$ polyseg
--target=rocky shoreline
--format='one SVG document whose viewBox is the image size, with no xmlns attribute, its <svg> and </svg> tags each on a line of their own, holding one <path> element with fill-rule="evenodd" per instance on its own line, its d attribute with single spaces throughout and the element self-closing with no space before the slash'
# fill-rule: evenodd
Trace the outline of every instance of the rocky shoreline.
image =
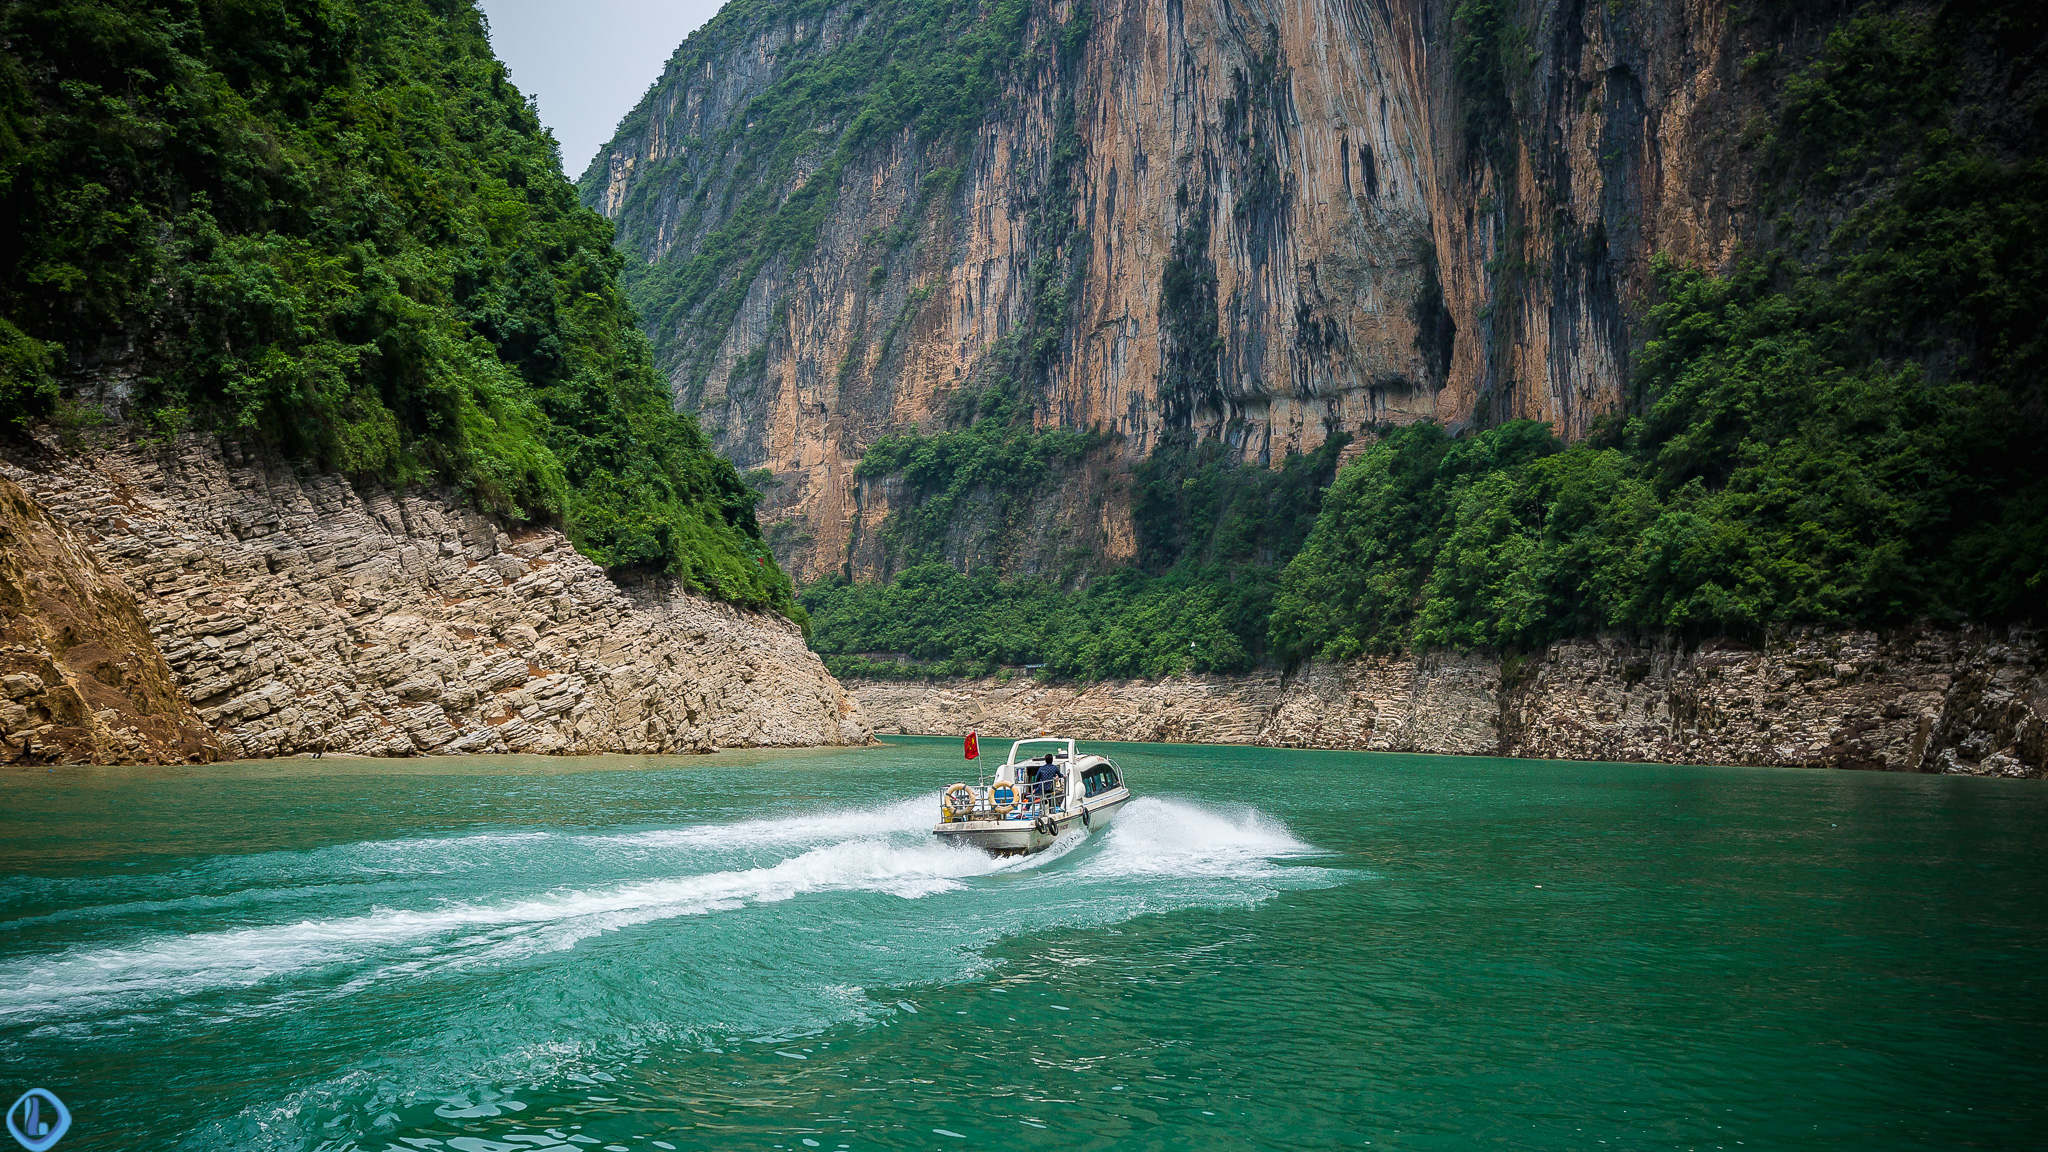
<svg viewBox="0 0 2048 1152">
<path fill-rule="evenodd" d="M 153 762 L 334 752 L 384 756 L 436 753 L 680 753 L 731 747 L 865 744 L 871 737 L 858 707 L 809 650 L 794 623 L 658 585 L 622 586 L 550 529 L 509 536 L 491 520 L 438 493 L 355 485 L 335 474 L 310 474 L 196 435 L 172 442 L 8 459 L 0 472 L 20 496 L 14 518 L 70 549 L 22 556 L 0 648 L 0 761 Z M 107 607 L 60 620 L 50 614 L 58 587 L 94 590 Z M 67 573 L 43 572 L 45 553 L 69 557 Z M 141 628 L 120 629 L 122 596 Z M 175 698 L 160 699 L 159 684 L 175 684 Z"/>
<path fill-rule="evenodd" d="M 1982 629 L 1796 633 L 1756 647 L 1722 641 L 1691 647 L 1598 639 L 1566 642 L 1521 659 L 1446 653 L 1311 664 L 1295 672 L 1054 686 L 1026 679 L 935 682 L 848 681 L 879 733 L 956 734 L 972 726 L 991 738 L 1054 731 L 1083 738 L 1593 760 L 1822 767 L 2040 778 L 2048 775 L 2048 656 L 2039 637 L 2024 630 Z"/>
<path fill-rule="evenodd" d="M 2048 645 L 2028 630 L 1976 628 L 1792 633 L 1761 644 L 1652 645 L 1610 638 L 1570 641 L 1522 658 L 1446 653 L 1311 664 L 1292 672 L 1061 685 L 1025 680 L 835 682 L 790 622 L 655 585 L 621 586 L 550 530 L 513 536 L 441 494 L 357 486 L 338 476 L 308 473 L 195 436 L 174 442 L 6 459 L 0 474 L 0 762 L 175 762 L 333 752 L 385 756 L 433 753 L 679 753 L 735 746 L 860 745 L 879 733 L 1018 735 L 1051 729 L 1083 738 L 1604 760 L 1830 767 L 2038 778 L 2048 775 Z"/>
</svg>

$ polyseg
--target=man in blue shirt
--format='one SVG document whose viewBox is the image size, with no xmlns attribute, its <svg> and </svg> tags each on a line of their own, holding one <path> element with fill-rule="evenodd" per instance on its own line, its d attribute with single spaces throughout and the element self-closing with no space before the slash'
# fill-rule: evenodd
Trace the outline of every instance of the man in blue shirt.
<svg viewBox="0 0 2048 1152">
<path fill-rule="evenodd" d="M 1049 796 L 1052 782 L 1057 779 L 1058 771 L 1054 764 L 1054 754 L 1047 753 L 1042 764 L 1037 767 L 1033 775 L 1034 790 L 1039 798 L 1043 799 Z"/>
</svg>

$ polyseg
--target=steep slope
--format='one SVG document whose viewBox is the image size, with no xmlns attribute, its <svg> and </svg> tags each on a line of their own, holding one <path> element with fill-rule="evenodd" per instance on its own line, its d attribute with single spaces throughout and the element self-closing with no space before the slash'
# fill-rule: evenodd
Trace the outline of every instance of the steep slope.
<svg viewBox="0 0 2048 1152">
<path fill-rule="evenodd" d="M 117 447 L 7 469 L 67 530 L 72 550 L 98 572 L 111 608 L 73 612 L 121 638 L 64 651 L 87 698 L 108 695 L 104 650 L 126 650 L 129 682 L 176 687 L 152 714 L 184 718 L 210 748 L 238 758 L 327 753 L 390 756 L 500 752 L 563 754 L 700 752 L 735 746 L 860 744 L 869 738 L 860 713 L 786 619 L 690 594 L 670 578 L 619 583 L 575 550 L 559 530 L 529 529 L 510 536 L 489 517 L 431 490 L 398 491 L 329 474 L 303 474 L 259 453 L 225 450 L 212 438 L 188 435 L 173 443 Z M 30 587 L 48 586 L 67 569 L 8 544 L 7 559 L 32 573 Z M 88 627 L 42 604 L 30 604 L 29 621 L 51 635 Z M 85 747 L 77 758 L 104 762 L 108 752 Z"/>
<path fill-rule="evenodd" d="M 793 611 L 789 586 L 760 540 L 752 493 L 688 418 L 675 415 L 620 291 L 609 227 L 576 203 L 549 137 L 490 51 L 481 15 L 467 0 L 351 0 L 314 6 L 185 0 L 13 0 L 0 6 L 0 201 L 19 226 L 0 236 L 0 434 L 59 411 L 72 424 L 112 418 L 159 437 L 199 429 L 263 445 L 280 456 L 391 484 L 447 482 L 509 524 L 559 525 L 599 564 L 665 573 L 734 603 Z"/>
<path fill-rule="evenodd" d="M 0 583 L 1 760 L 174 760 L 309 753 L 680 752 L 731 745 L 865 742 L 860 713 L 804 642 L 801 610 L 759 532 L 755 493 L 672 404 L 622 292 L 610 225 L 577 203 L 548 136 L 490 51 L 481 14 L 466 0 L 348 0 L 312 5 L 186 0 L 5 0 L 0 3 L 0 197 L 12 226 L 0 241 Z"/>
<path fill-rule="evenodd" d="M 1114 563 L 1139 548 L 1117 469 L 1176 439 L 1220 438 L 1239 459 L 1264 463 L 1388 421 L 1545 419 L 1571 437 L 1622 403 L 1640 335 L 1630 318 L 1649 288 L 1651 254 L 1720 268 L 1754 229 L 1754 144 L 1740 129 L 1783 75 L 1753 63 L 1759 53 L 1809 54 L 1836 6 L 1773 5 L 1759 14 L 1688 0 L 1621 5 L 1423 0 L 1392 4 L 1024 3 L 941 5 L 956 39 L 898 46 L 928 5 L 741 1 L 694 35 L 582 181 L 585 200 L 618 222 L 633 291 L 681 401 L 742 466 L 771 468 L 779 553 L 804 580 L 841 568 L 874 578 L 890 568 L 882 521 L 932 487 L 860 474 L 861 456 L 885 434 L 959 424 L 962 397 L 1018 394 L 1036 426 L 1094 430 L 1114 439 L 1050 453 L 1063 482 L 1036 486 L 1015 522 L 1057 530 Z M 974 56 L 979 114 L 932 123 L 879 78 L 960 57 L 961 28 L 1015 41 L 1015 52 Z M 1049 568 L 1046 548 L 953 540 L 954 560 Z"/>
<path fill-rule="evenodd" d="M 2038 621 L 2048 573 L 2048 75 L 2048 16 L 2019 0 L 1708 5 L 1420 0 L 1377 6 L 911 4 L 739 4 L 691 40 L 583 182 L 584 196 L 619 220 L 630 282 L 683 403 L 701 405 L 717 441 L 770 475 L 771 541 L 804 579 L 820 648 L 849 674 L 970 674 L 1021 663 L 1080 678 L 1246 670 L 1262 663 L 1443 647 L 1518 650 L 1608 631 L 1642 640 L 1761 639 L 1774 629 Z"/>
</svg>

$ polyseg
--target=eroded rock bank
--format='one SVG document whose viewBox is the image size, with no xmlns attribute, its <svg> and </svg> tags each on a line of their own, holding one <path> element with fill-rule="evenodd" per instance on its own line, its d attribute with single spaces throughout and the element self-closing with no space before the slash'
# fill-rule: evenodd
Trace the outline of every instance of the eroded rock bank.
<svg viewBox="0 0 2048 1152">
<path fill-rule="evenodd" d="M 135 667 L 162 666 L 178 690 L 189 756 L 144 744 L 114 755 L 136 760 L 270 756 L 325 752 L 392 756 L 425 753 L 676 753 L 726 747 L 860 744 L 871 737 L 858 705 L 829 675 L 792 623 L 658 585 L 621 586 L 551 529 L 509 536 L 494 522 L 434 493 L 356 486 L 338 475 L 304 474 L 198 436 L 167 445 L 120 448 L 74 457 L 47 455 L 5 463 L 4 471 L 128 600 L 146 630 L 122 639 Z M 11 703 L 0 757 L 20 759 L 23 741 L 54 722 Z M 48 584 L 51 564 L 7 541 L 9 562 Z M 108 759 L 74 740 L 64 760 Z M 88 610 L 94 619 L 118 620 L 118 605 Z M 10 615 L 9 660 L 20 645 Z"/>
<path fill-rule="evenodd" d="M 848 684 L 879 733 L 957 734 L 972 726 L 991 738 L 1052 731 L 1082 738 L 1621 761 L 1829 767 L 2041 778 L 2048 773 L 2048 649 L 2034 633 L 2005 629 L 1919 630 L 1882 635 L 1874 632 L 1809 632 L 1754 646 L 1720 642 L 1691 647 L 1598 640 L 1571 641 L 1522 659 L 1450 653 L 1312 664 L 1290 675 L 1180 678 L 1059 687 L 1023 679 L 922 683 L 858 681 Z"/>
<path fill-rule="evenodd" d="M 220 744 L 182 695 L 157 649 L 133 594 L 100 563 L 90 546 L 7 479 L 0 476 L 0 761 L 86 760 L 101 763 L 212 761 L 221 755 Z"/>
</svg>

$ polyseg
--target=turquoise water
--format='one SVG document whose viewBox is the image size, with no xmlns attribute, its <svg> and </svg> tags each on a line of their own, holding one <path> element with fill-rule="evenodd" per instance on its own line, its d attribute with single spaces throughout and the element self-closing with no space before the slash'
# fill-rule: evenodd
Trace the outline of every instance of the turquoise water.
<svg viewBox="0 0 2048 1152">
<path fill-rule="evenodd" d="M 1034 858 L 1001 861 L 930 841 L 939 788 L 962 775 L 955 742 L 900 740 L 880 749 L 640 759 L 252 763 L 199 769 L 65 769 L 0 776 L 0 1091 L 51 1087 L 78 1117 L 61 1149 L 626 1149 L 1991 1148 L 2039 1147 L 2048 1123 L 2048 788 L 2037 782 L 1136 745 L 1113 746 L 1139 798 L 1113 825 Z"/>
</svg>

